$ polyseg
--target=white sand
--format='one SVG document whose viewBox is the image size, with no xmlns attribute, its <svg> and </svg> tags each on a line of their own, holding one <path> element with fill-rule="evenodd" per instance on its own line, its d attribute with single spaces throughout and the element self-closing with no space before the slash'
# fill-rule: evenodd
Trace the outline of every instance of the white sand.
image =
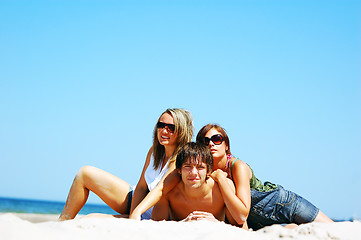
<svg viewBox="0 0 361 240">
<path fill-rule="evenodd" d="M 61 222 L 56 221 L 57 215 L 21 214 L 4 213 L 6 214 L 0 214 L 0 240 L 23 239 L 70 239 L 105 240 L 109 239 L 150 240 L 163 240 L 161 239 L 174 240 L 183 239 L 192 240 L 213 239 L 222 240 L 243 239 L 241 240 L 255 239 L 259 240 L 284 239 L 303 239 L 307 240 L 318 239 L 342 240 L 345 239 L 354 240 L 361 239 L 361 222 L 343 222 L 327 224 L 320 224 L 314 223 L 302 225 L 294 229 L 287 229 L 277 225 L 265 228 L 258 231 L 247 231 L 222 223 L 216 223 L 207 221 L 203 221 L 186 223 L 169 221 L 157 222 L 148 220 L 144 221 L 136 221 L 125 219 L 101 219 L 91 218 L 79 219 Z"/>
</svg>

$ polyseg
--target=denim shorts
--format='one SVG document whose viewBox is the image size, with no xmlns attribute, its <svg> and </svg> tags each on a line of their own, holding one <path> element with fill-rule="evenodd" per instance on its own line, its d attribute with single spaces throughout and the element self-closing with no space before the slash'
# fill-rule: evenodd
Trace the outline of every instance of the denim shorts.
<svg viewBox="0 0 361 240">
<path fill-rule="evenodd" d="M 292 192 L 285 189 L 279 185 L 277 189 L 267 192 L 262 192 L 252 189 L 251 190 L 251 207 L 247 222 L 249 227 L 255 230 L 274 224 L 286 224 L 293 223 L 300 224 L 314 221 L 319 212 L 319 209 L 302 197 Z"/>
<path fill-rule="evenodd" d="M 134 187 L 131 187 L 129 192 L 128 195 L 127 207 L 126 214 L 128 214 L 129 216 L 131 208 L 131 204 L 134 192 Z M 152 207 L 149 209 L 141 215 L 141 220 L 147 220 L 151 219 L 151 215 L 152 213 L 153 207 Z"/>
</svg>

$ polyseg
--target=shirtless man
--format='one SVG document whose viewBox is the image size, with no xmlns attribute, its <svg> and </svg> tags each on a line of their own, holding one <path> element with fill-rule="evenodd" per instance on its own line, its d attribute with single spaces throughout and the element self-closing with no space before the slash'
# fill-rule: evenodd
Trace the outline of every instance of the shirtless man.
<svg viewBox="0 0 361 240">
<path fill-rule="evenodd" d="M 228 211 L 218 184 L 210 177 L 213 165 L 213 157 L 208 147 L 192 142 L 184 146 L 177 155 L 176 162 L 176 168 L 181 177 L 181 181 L 169 192 L 163 195 L 161 199 L 154 207 L 152 215 L 152 219 L 157 221 L 162 220 L 188 221 L 205 219 L 213 221 L 225 221 L 227 216 L 227 221 L 233 225 L 237 225 L 235 220 L 231 216 Z M 234 188 L 233 182 L 229 179 L 229 184 Z"/>
</svg>

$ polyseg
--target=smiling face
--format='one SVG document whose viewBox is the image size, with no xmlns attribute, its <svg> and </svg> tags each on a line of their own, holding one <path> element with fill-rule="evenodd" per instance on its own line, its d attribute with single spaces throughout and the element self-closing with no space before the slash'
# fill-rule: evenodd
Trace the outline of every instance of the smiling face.
<svg viewBox="0 0 361 240">
<path fill-rule="evenodd" d="M 228 147 L 224 141 L 219 145 L 214 144 L 212 141 L 211 142 L 210 140 L 208 145 L 211 150 L 212 155 L 214 159 L 221 158 L 223 158 L 227 153 Z M 219 134 L 221 135 L 223 134 L 214 128 L 212 128 L 206 133 L 205 137 L 210 138 L 215 135 Z"/>
<path fill-rule="evenodd" d="M 205 163 L 200 160 L 196 161 L 187 161 L 183 164 L 180 172 L 182 177 L 182 180 L 186 187 L 194 188 L 198 188 L 202 186 L 206 181 L 207 177 L 207 167 L 206 163 Z"/>
<path fill-rule="evenodd" d="M 157 128 L 157 137 L 160 144 L 164 146 L 167 145 L 169 146 L 178 144 L 177 143 L 177 134 L 174 132 L 170 131 L 168 127 L 163 127 L 165 128 Z M 159 122 L 160 122 L 168 124 L 175 124 L 174 121 L 173 117 L 169 114 L 167 113 L 163 113 L 159 120 Z"/>
</svg>

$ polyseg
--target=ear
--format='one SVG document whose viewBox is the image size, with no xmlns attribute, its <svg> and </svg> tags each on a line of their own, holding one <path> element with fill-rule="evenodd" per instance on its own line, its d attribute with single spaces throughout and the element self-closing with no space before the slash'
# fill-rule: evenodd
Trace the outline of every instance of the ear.
<svg viewBox="0 0 361 240">
<path fill-rule="evenodd" d="M 206 180 L 208 180 L 211 175 L 211 171 L 209 171 L 206 176 Z"/>
</svg>

